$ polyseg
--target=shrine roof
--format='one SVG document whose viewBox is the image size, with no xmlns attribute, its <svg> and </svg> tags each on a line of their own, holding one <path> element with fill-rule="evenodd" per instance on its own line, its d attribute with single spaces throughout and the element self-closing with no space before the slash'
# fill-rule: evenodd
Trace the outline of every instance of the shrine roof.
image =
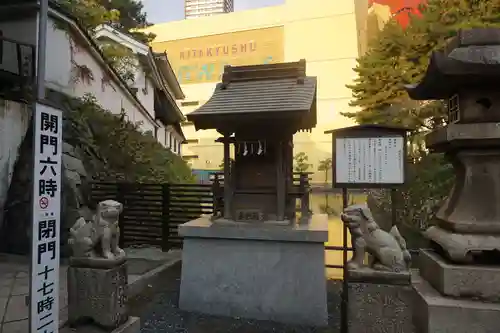
<svg viewBox="0 0 500 333">
<path fill-rule="evenodd" d="M 458 35 L 449 42 L 443 50 L 433 52 L 425 74 L 419 83 L 405 86 L 410 98 L 417 100 L 427 100 L 446 99 L 463 89 L 474 87 L 492 87 L 500 84 L 500 29 L 490 28 L 478 28 L 459 31 Z"/>
<path fill-rule="evenodd" d="M 303 128 L 313 128 L 316 123 L 316 88 L 317 82 L 316 77 L 309 77 L 305 75 L 305 61 L 302 60 L 298 62 L 275 64 L 244 66 L 233 67 L 228 65 L 225 69 L 221 83 L 217 84 L 214 92 L 208 102 L 193 112 L 187 115 L 188 120 L 193 121 L 197 129 L 213 128 L 214 124 L 231 119 L 240 119 L 257 116 L 259 119 L 276 116 L 276 114 L 309 117 L 308 125 Z"/>
<path fill-rule="evenodd" d="M 373 134 L 377 134 L 377 136 L 398 134 L 396 135 L 404 135 L 413 129 L 397 125 L 373 124 L 361 124 L 363 125 L 358 125 L 330 130 L 323 132 L 326 134 L 331 134 L 334 136 L 342 137 L 345 136 L 351 136 L 358 137 L 361 133 L 361 136 Z"/>
</svg>

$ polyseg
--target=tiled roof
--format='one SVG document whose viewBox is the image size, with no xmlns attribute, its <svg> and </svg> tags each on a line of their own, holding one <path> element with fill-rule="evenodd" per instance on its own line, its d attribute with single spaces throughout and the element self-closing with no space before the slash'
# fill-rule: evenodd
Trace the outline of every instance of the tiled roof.
<svg viewBox="0 0 500 333">
<path fill-rule="evenodd" d="M 214 93 L 208 102 L 192 113 L 188 117 L 196 114 L 225 113 L 242 113 L 300 111 L 310 111 L 315 93 L 316 81 L 316 77 L 306 77 L 301 85 L 293 78 L 258 81 L 239 82 L 231 83 L 224 88 L 223 83 L 219 83 L 216 88 Z"/>
<path fill-rule="evenodd" d="M 208 102 L 195 111 L 186 116 L 195 123 L 198 116 L 247 114 L 284 112 L 293 111 L 306 113 L 311 112 L 315 113 L 316 86 L 317 82 L 316 77 L 305 77 L 305 61 L 300 62 L 279 64 L 232 67 L 226 67 L 223 77 L 223 82 L 218 84 L 212 96 Z"/>
</svg>

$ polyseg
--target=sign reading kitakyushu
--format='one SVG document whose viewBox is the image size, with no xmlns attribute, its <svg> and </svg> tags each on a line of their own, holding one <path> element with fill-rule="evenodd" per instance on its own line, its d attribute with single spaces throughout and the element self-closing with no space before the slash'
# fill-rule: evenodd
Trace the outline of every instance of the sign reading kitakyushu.
<svg viewBox="0 0 500 333">
<path fill-rule="evenodd" d="M 355 138 L 336 138 L 336 151 L 335 182 L 346 184 L 404 184 L 404 138 L 400 136 L 393 136 L 391 137 Z"/>
<path fill-rule="evenodd" d="M 62 111 L 37 103 L 35 111 L 36 123 L 34 146 L 34 174 L 33 183 L 34 189 L 32 232 L 31 297 L 30 303 L 31 309 L 30 323 L 31 327 L 31 333 L 51 333 L 58 332 L 59 324 L 59 241 L 61 198 L 62 130 Z"/>
</svg>

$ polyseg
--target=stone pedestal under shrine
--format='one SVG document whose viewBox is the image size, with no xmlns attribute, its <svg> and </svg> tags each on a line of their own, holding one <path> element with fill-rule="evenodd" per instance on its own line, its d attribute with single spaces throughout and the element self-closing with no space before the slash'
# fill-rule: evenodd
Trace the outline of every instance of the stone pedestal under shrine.
<svg viewBox="0 0 500 333">
<path fill-rule="evenodd" d="M 208 216 L 184 224 L 179 227 L 179 234 L 184 237 L 182 260 L 182 273 L 179 306 L 182 310 L 199 312 L 209 314 L 277 321 L 287 323 L 320 326 L 326 326 L 328 321 L 324 243 L 328 240 L 327 215 L 313 215 L 310 223 L 305 225 L 285 226 L 258 224 L 241 226 L 241 223 L 225 224 L 213 224 Z"/>
</svg>

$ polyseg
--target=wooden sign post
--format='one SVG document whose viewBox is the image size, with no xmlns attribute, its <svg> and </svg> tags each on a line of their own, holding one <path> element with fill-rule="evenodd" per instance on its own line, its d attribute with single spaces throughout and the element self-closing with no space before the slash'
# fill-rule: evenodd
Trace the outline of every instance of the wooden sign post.
<svg viewBox="0 0 500 333">
<path fill-rule="evenodd" d="M 396 224 L 395 195 L 395 188 L 404 185 L 406 176 L 407 134 L 408 129 L 400 127 L 377 125 L 360 125 L 325 132 L 325 134 L 332 134 L 332 158 L 333 188 L 341 188 L 343 205 L 344 210 L 348 205 L 348 189 L 391 188 L 392 224 Z M 348 313 L 347 308 L 348 296 L 347 255 L 348 243 L 347 245 L 348 227 L 343 223 L 343 284 L 341 310 L 341 333 L 348 333 Z"/>
</svg>

